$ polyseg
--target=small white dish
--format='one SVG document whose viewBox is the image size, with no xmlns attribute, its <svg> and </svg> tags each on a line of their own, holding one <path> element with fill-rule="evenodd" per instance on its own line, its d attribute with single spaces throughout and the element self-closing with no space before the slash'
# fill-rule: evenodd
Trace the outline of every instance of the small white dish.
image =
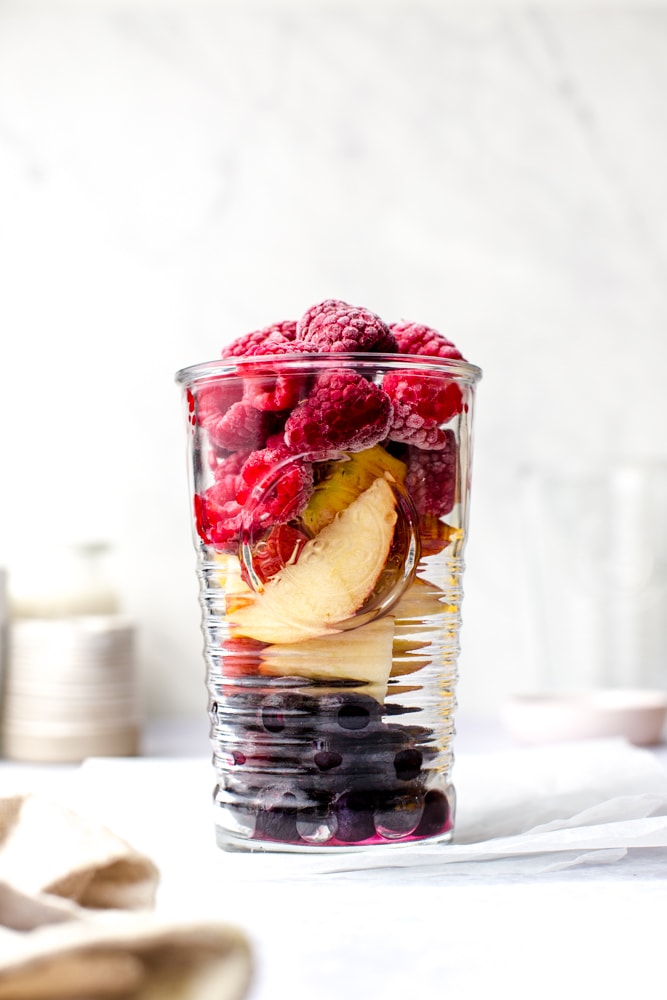
<svg viewBox="0 0 667 1000">
<path fill-rule="evenodd" d="M 667 692 L 655 690 L 627 689 L 602 689 L 568 695 L 530 694 L 512 696 L 503 708 L 502 719 L 508 734 L 520 744 L 537 744 L 595 738 L 623 737 L 637 746 L 651 746 L 662 742 L 664 724 L 667 717 Z"/>
</svg>

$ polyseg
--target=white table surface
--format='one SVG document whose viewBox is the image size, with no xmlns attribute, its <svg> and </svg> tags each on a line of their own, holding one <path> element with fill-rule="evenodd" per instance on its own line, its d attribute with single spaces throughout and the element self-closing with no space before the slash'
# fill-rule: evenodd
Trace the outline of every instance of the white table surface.
<svg viewBox="0 0 667 1000">
<path fill-rule="evenodd" d="M 262 855 L 230 855 L 215 848 L 209 824 L 211 778 L 205 722 L 156 722 L 146 729 L 143 758 L 94 762 L 79 769 L 0 763 L 1 787 L 21 784 L 53 792 L 75 784 L 107 825 L 155 858 L 162 874 L 156 913 L 185 919 L 210 917 L 238 924 L 248 932 L 255 953 L 255 974 L 248 1000 L 362 1000 L 391 998 L 473 1000 L 500 995 L 528 1000 L 559 998 L 619 1000 L 667 993 L 667 961 L 664 944 L 667 907 L 667 848 L 637 849 L 613 864 L 591 864 L 557 870 L 521 871 L 498 862 L 446 866 L 440 869 L 384 869 L 284 879 L 269 870 L 264 878 Z M 502 735 L 490 726 L 459 722 L 458 753 L 474 753 L 504 746 Z M 661 746 L 656 755 L 667 766 L 667 751 Z"/>
</svg>

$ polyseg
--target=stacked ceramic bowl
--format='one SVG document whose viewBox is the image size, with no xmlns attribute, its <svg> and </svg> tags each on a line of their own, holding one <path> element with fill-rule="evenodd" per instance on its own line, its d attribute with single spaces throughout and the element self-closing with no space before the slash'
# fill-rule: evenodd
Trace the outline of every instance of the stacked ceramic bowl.
<svg viewBox="0 0 667 1000">
<path fill-rule="evenodd" d="M 35 762 L 73 762 L 92 756 L 126 756 L 138 753 L 139 723 L 135 682 L 134 627 L 119 615 L 82 615 L 49 619 L 18 619 L 12 622 L 9 634 L 8 664 L 5 673 L 3 721 L 3 750 L 6 758 Z"/>
</svg>

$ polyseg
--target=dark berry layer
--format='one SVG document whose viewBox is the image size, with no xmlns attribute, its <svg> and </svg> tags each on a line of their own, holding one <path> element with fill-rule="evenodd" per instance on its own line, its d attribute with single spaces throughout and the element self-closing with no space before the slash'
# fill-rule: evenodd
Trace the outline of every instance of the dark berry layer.
<svg viewBox="0 0 667 1000">
<path fill-rule="evenodd" d="M 394 720 L 401 716 L 400 706 L 393 706 L 391 716 L 372 698 L 359 693 L 342 692 L 317 696 L 287 691 L 271 693 L 237 692 L 229 699 L 217 701 L 211 705 L 212 735 L 221 778 L 215 794 L 216 802 L 229 817 L 229 826 L 248 839 L 296 845 L 337 846 L 405 841 L 437 836 L 450 830 L 453 822 L 452 810 L 445 794 L 433 786 L 437 776 L 431 729 Z"/>
</svg>

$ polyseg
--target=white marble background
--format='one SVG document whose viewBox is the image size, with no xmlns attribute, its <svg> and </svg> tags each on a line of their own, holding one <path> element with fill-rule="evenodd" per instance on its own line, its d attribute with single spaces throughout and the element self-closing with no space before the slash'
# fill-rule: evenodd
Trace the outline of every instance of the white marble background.
<svg viewBox="0 0 667 1000">
<path fill-rule="evenodd" d="M 179 367 L 215 356 L 225 340 L 332 296 L 367 305 L 388 318 L 409 317 L 439 326 L 486 373 L 480 388 L 459 699 L 468 712 L 494 713 L 510 689 L 531 684 L 536 668 L 527 650 L 521 519 L 516 513 L 518 467 L 538 460 L 553 465 L 610 456 L 667 457 L 667 7 L 621 5 L 401 2 L 148 2 L 4 0 L 0 5 L 0 291 L 2 474 L 0 505 L 0 562 L 31 557 L 37 577 L 53 539 L 109 536 L 117 544 L 122 602 L 139 626 L 141 670 L 147 709 L 153 714 L 203 710 L 201 644 L 184 459 L 185 434 L 173 373 Z"/>
</svg>

